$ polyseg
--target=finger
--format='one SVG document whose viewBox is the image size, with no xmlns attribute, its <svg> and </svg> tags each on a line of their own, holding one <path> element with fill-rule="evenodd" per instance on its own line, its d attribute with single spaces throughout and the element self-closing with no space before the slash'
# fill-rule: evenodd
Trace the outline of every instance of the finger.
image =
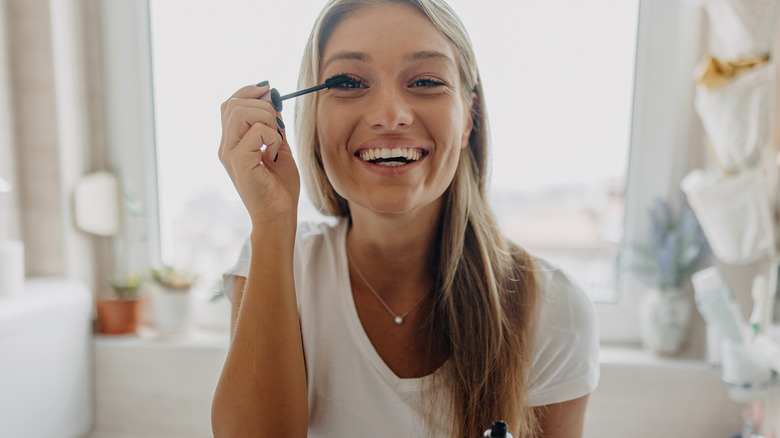
<svg viewBox="0 0 780 438">
<path fill-rule="evenodd" d="M 239 98 L 256 99 L 270 90 L 270 86 L 266 80 L 257 84 L 245 86 L 236 91 L 230 98 Z"/>
<path fill-rule="evenodd" d="M 259 97 L 267 93 L 270 89 L 269 81 L 263 81 L 257 84 L 245 86 L 239 89 L 224 102 L 222 104 L 220 108 L 224 118 L 225 112 L 230 102 L 235 99 L 250 99 L 255 100 Z"/>
<path fill-rule="evenodd" d="M 258 124 L 250 130 L 239 145 L 225 154 L 222 158 L 223 164 L 234 183 L 238 188 L 241 184 L 241 180 L 246 181 L 246 178 L 254 172 L 256 172 L 258 167 L 264 166 L 265 162 L 269 161 L 265 156 L 262 147 L 262 143 L 263 131 L 269 129 L 263 125 Z"/>
<path fill-rule="evenodd" d="M 285 129 L 286 127 L 281 117 L 281 113 L 277 113 L 276 118 L 275 116 L 277 127 L 277 132 L 280 137 L 282 141 L 279 143 L 279 147 L 273 147 L 269 146 L 266 151 L 267 151 L 269 157 L 273 157 L 273 161 L 276 163 L 279 157 L 279 153 L 282 148 L 286 147 L 287 150 L 291 152 L 286 137 Z"/>
<path fill-rule="evenodd" d="M 283 142 L 275 129 L 261 123 L 255 123 L 247 132 L 239 142 L 234 149 L 225 152 L 230 156 L 256 156 L 252 163 L 247 163 L 253 166 L 259 165 L 260 161 L 267 162 L 272 162 L 275 155 L 281 146 Z M 273 155 L 268 151 L 273 150 Z"/>
<path fill-rule="evenodd" d="M 262 109 L 272 114 L 277 112 L 271 103 L 263 100 L 234 97 L 224 102 L 221 107 L 221 121 L 224 128 L 227 120 L 230 116 L 232 112 L 239 108 L 255 108 Z"/>
<path fill-rule="evenodd" d="M 278 116 L 274 113 L 269 112 L 266 108 L 238 107 L 232 110 L 226 123 L 223 129 L 223 143 L 224 147 L 229 148 L 234 147 L 255 123 L 261 123 L 274 129 L 278 129 Z"/>
<path fill-rule="evenodd" d="M 283 108 L 283 104 L 279 93 L 274 87 L 266 93 L 257 98 L 260 100 L 263 100 L 271 103 L 277 112 L 281 112 Z"/>
<path fill-rule="evenodd" d="M 249 106 L 236 106 L 232 108 L 226 113 L 221 134 L 221 138 L 218 153 L 220 159 L 227 150 L 233 148 L 241 139 L 254 123 L 263 123 L 272 127 L 276 125 L 276 116 L 272 109 L 268 108 L 270 105 L 263 101 L 264 107 L 256 107 L 257 103 L 254 103 L 255 107 Z"/>
</svg>

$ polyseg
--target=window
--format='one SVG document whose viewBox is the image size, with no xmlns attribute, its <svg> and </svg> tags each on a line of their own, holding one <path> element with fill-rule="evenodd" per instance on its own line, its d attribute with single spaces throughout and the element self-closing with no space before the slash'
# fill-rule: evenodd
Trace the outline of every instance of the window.
<svg viewBox="0 0 780 438">
<path fill-rule="evenodd" d="M 479 60 L 490 117 L 493 149 L 492 198 L 504 231 L 521 244 L 566 268 L 598 302 L 616 300 L 617 259 L 623 234 L 624 200 L 630 133 L 638 6 L 638 0 L 557 1 L 528 1 L 502 4 L 500 14 L 473 1 L 451 1 L 469 31 Z M 249 231 L 245 210 L 215 155 L 220 139 L 219 105 L 239 87 L 268 78 L 281 92 L 294 91 L 302 49 L 322 1 L 266 4 L 254 1 L 216 1 L 150 0 L 151 40 L 162 247 L 164 260 L 193 267 L 213 283 L 230 266 Z M 300 219 L 320 219 L 303 194 Z M 292 121 L 293 111 L 287 110 L 287 124 Z"/>
<path fill-rule="evenodd" d="M 581 184 L 582 196 L 569 204 L 587 218 L 587 206 L 602 216 L 603 228 L 592 225 L 590 235 L 611 265 L 620 242 L 634 242 L 646 225 L 646 210 L 654 198 L 675 196 L 693 151 L 703 148 L 693 109 L 691 72 L 700 58 L 701 8 L 676 0 L 639 1 L 593 0 L 586 9 L 571 0 L 522 0 L 523 10 L 487 8 L 482 4 L 459 0 L 451 2 L 470 30 L 484 78 L 494 138 L 493 162 L 508 162 L 509 168 L 494 167 L 493 186 L 496 206 L 509 233 L 514 222 L 543 223 L 544 214 L 535 211 L 516 213 L 521 204 L 566 206 L 563 195 L 549 187 L 512 198 L 516 206 L 504 201 L 507 191 L 537 189 L 541 186 L 513 179 L 526 160 L 543 166 L 546 151 L 553 146 L 570 146 L 566 131 L 584 146 L 572 149 L 570 159 L 548 169 L 567 173 L 549 178 L 569 184 L 579 180 L 586 156 L 576 154 L 585 150 L 585 138 L 603 135 L 602 141 L 588 144 L 588 150 L 609 144 L 631 149 L 612 154 L 614 167 L 598 167 L 604 176 L 598 196 L 589 196 L 588 185 Z M 248 229 L 243 209 L 216 157 L 219 135 L 218 107 L 235 89 L 252 82 L 268 79 L 282 92 L 294 89 L 301 50 L 320 5 L 294 2 L 295 12 L 285 3 L 193 1 L 173 0 L 141 0 L 101 3 L 106 100 L 106 131 L 110 158 L 128 192 L 135 194 L 148 213 L 145 223 L 145 245 L 139 245 L 134 260 L 158 260 L 162 251 L 166 261 L 179 261 L 196 265 L 214 261 L 201 286 L 210 292 L 222 270 L 230 266 Z M 611 290 L 613 270 L 586 279 L 574 265 L 567 265 L 557 244 L 536 244 L 536 252 L 555 252 L 561 264 L 597 298 L 600 294 L 618 301 L 597 305 L 602 341 L 637 342 L 636 305 L 643 288 L 628 275 L 622 276 Z M 622 43 L 625 56 L 623 84 L 587 74 L 604 66 L 594 61 L 575 61 L 578 54 L 593 49 L 590 45 L 614 42 L 602 20 L 616 11 L 639 17 L 621 23 L 627 36 Z M 570 30 L 527 34 L 528 63 L 522 50 L 506 43 L 511 33 L 521 33 L 522 13 L 560 27 L 564 16 L 580 17 L 567 25 L 592 30 L 600 42 L 566 41 Z M 540 62 L 544 53 L 531 56 L 533 48 L 557 47 L 566 67 L 553 68 Z M 615 98 L 609 106 L 600 87 L 629 88 L 633 79 L 633 94 Z M 630 120 L 630 143 L 624 140 L 629 124 L 603 122 L 609 109 Z M 520 135 L 530 135 L 538 125 L 546 144 L 532 147 Z M 584 108 L 575 109 L 572 89 L 586 92 Z M 538 89 L 545 98 L 536 106 L 521 107 Z M 552 86 L 529 81 L 533 75 L 558 78 Z M 528 124 L 527 119 L 538 114 L 552 115 L 551 122 Z M 521 67 L 509 65 L 515 59 L 504 56 L 497 65 L 490 57 L 511 51 Z M 520 158 L 500 158 L 501 149 L 522 151 Z M 586 18 L 584 13 L 606 5 L 609 13 Z M 197 238 L 177 245 L 180 228 Z M 568 245 L 569 256 L 580 260 L 571 239 L 559 239 Z M 503 95 L 517 95 L 506 110 L 499 104 Z M 217 218 L 206 214 L 223 215 L 234 220 L 211 227 Z M 312 211 L 304 203 L 300 210 L 302 218 L 311 218 Z M 617 173 L 628 152 L 628 172 Z M 176 217 L 194 219 L 195 225 L 182 225 Z M 490 14 L 487 31 L 477 21 Z M 530 129 L 520 134 L 514 132 L 523 122 Z M 580 81 L 583 86 L 566 88 L 569 81 Z M 188 66 L 177 73 L 163 67 Z M 161 8 L 176 10 L 176 16 L 165 15 Z M 202 248 L 208 238 L 217 249 Z M 631 75 L 632 56 L 636 56 L 635 74 Z M 171 174 L 172 163 L 184 172 Z M 566 171 L 565 163 L 582 164 Z M 490 42 L 491 36 L 504 34 L 497 42 Z M 588 83 L 583 77 L 604 79 Z M 600 122 L 603 130 L 589 129 Z M 617 269 L 628 264 L 625 256 Z M 296 17 L 277 21 L 272 17 Z M 585 267 L 589 275 L 598 269 Z"/>
</svg>

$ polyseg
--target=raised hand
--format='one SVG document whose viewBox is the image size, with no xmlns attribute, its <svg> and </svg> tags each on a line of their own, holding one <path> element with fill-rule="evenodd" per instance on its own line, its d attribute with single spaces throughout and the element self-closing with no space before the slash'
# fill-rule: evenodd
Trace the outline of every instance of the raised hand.
<svg viewBox="0 0 780 438">
<path fill-rule="evenodd" d="M 229 175 L 249 213 L 253 224 L 276 220 L 291 214 L 294 222 L 300 189 L 300 177 L 288 143 L 285 136 L 284 124 L 281 118 L 281 113 L 276 111 L 269 98 L 270 87 L 267 83 L 260 87 L 254 85 L 241 88 L 221 105 L 222 135 L 219 151 L 219 158 Z"/>
</svg>

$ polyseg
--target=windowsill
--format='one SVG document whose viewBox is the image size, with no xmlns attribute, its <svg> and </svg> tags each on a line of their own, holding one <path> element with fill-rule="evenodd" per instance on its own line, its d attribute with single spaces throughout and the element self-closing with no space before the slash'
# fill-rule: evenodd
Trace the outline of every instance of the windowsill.
<svg viewBox="0 0 780 438">
<path fill-rule="evenodd" d="M 660 356 L 644 350 L 639 345 L 611 344 L 602 344 L 600 347 L 600 363 L 603 365 L 637 367 L 654 367 L 685 368 L 710 369 L 714 367 L 702 359 L 694 359 L 683 356 Z"/>
<path fill-rule="evenodd" d="M 147 327 L 141 327 L 137 334 L 123 335 L 107 335 L 95 334 L 95 346 L 103 346 L 129 348 L 141 348 L 190 349 L 194 350 L 205 349 L 222 350 L 227 351 L 230 337 L 229 332 L 200 329 L 192 329 L 187 334 L 172 336 L 161 336 L 157 330 Z"/>
</svg>

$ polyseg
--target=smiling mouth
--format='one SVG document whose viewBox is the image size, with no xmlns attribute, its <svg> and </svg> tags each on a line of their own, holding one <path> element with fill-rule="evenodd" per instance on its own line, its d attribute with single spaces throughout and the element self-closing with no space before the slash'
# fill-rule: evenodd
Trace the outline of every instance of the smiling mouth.
<svg viewBox="0 0 780 438">
<path fill-rule="evenodd" d="M 356 156 L 370 163 L 385 166 L 392 167 L 405 165 L 416 161 L 428 153 L 424 150 L 413 148 L 378 148 L 374 149 L 364 149 L 355 153 Z"/>
</svg>

